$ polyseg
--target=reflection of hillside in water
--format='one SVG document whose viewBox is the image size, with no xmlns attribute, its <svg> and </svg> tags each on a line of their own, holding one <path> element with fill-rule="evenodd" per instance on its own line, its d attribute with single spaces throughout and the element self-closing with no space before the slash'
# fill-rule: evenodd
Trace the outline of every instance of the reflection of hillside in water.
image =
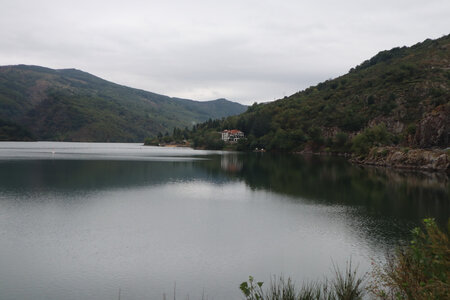
<svg viewBox="0 0 450 300">
<path fill-rule="evenodd" d="M 414 222 L 429 216 L 435 217 L 440 223 L 444 224 L 448 218 L 450 209 L 448 176 L 444 173 L 427 173 L 406 171 L 384 168 L 364 167 L 350 164 L 343 159 L 334 157 L 326 157 L 291 155 L 271 155 L 267 153 L 260 154 L 240 154 L 228 155 L 227 161 L 231 161 L 233 165 L 239 166 L 240 172 L 234 172 L 223 166 L 229 166 L 221 162 L 221 170 L 231 178 L 242 179 L 251 189 L 260 189 L 301 198 L 305 200 L 326 204 L 355 206 L 365 209 L 370 215 L 382 217 L 392 217 L 410 220 Z M 211 171 L 219 166 L 213 161 L 199 163 Z"/>
<path fill-rule="evenodd" d="M 291 196 L 293 200 L 301 198 L 302 201 L 332 205 L 344 205 L 350 207 L 358 207 L 366 211 L 368 215 L 380 218 L 399 218 L 417 223 L 421 219 L 428 216 L 435 217 L 442 225 L 447 221 L 450 209 L 448 176 L 443 173 L 427 173 L 409 172 L 383 168 L 363 167 L 349 164 L 345 160 L 332 157 L 305 157 L 298 155 L 272 155 L 268 153 L 228 153 L 221 155 L 205 155 L 206 160 L 194 161 L 79 161 L 49 160 L 5 161 L 0 163 L 0 193 L 23 193 L 39 191 L 59 191 L 69 194 L 86 193 L 105 190 L 200 180 L 214 184 L 221 184 L 234 180 L 240 180 L 252 189 L 258 189 Z"/>
<path fill-rule="evenodd" d="M 194 161 L 140 161 L 74 160 L 17 160 L 0 162 L 0 192 L 22 193 L 40 191 L 44 192 L 49 191 L 63 192 L 67 194 L 80 193 L 88 193 L 96 191 L 104 191 L 112 189 L 125 188 L 198 180 L 210 180 L 211 175 L 194 166 Z M 220 177 L 226 177 L 218 175 L 215 180 L 220 181 Z"/>
<path fill-rule="evenodd" d="M 146 188 L 157 185 L 175 185 L 182 183 L 203 182 L 212 192 L 212 198 L 219 185 L 234 183 L 230 187 L 247 185 L 249 189 L 263 191 L 270 201 L 298 203 L 300 208 L 311 209 L 319 204 L 329 206 L 330 218 L 336 217 L 341 220 L 349 234 L 362 236 L 360 241 L 367 242 L 370 248 L 379 249 L 379 244 L 388 245 L 409 237 L 409 230 L 425 217 L 434 217 L 443 225 L 449 216 L 450 207 L 448 177 L 441 173 L 422 173 L 401 171 L 383 168 L 363 167 L 350 164 L 342 159 L 331 157 L 305 157 L 298 155 L 272 155 L 268 153 L 218 153 L 202 156 L 203 160 L 170 161 L 68 160 L 17 160 L 0 162 L 0 201 L 17 201 L 32 202 L 48 198 L 64 201 L 72 199 L 89 201 L 92 194 L 122 189 Z M 252 191 L 238 188 L 235 196 L 245 200 Z M 203 192 L 194 187 L 194 194 Z M 153 196 L 149 188 L 149 197 Z"/>
</svg>

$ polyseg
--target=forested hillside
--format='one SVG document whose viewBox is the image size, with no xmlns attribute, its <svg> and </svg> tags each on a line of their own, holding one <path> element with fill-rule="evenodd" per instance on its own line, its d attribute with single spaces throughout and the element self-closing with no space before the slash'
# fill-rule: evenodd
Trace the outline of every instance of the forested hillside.
<svg viewBox="0 0 450 300">
<path fill-rule="evenodd" d="M 42 67 L 20 65 L 0 67 L 0 121 L 27 131 L 37 140 L 116 142 L 139 142 L 149 136 L 155 136 L 159 133 L 171 132 L 174 127 L 184 127 L 208 120 L 242 113 L 248 107 L 223 99 L 203 102 L 174 98 L 114 84 L 85 72 L 73 69 L 54 70 Z M 4 129 L 0 135 L 1 140 L 23 140 L 23 134 L 15 134 L 19 131 Z"/>
<path fill-rule="evenodd" d="M 276 151 L 317 151 L 367 153 L 372 146 L 399 145 L 407 147 L 426 148 L 434 147 L 445 148 L 449 146 L 450 124 L 450 36 L 448 35 L 436 40 L 426 40 L 411 47 L 404 47 L 383 51 L 353 68 L 345 75 L 323 82 L 287 97 L 267 104 L 253 104 L 245 113 L 218 121 L 211 121 L 195 126 L 192 131 L 182 133 L 190 138 L 197 147 L 223 148 L 218 132 L 225 129 L 240 129 L 248 136 L 237 145 L 237 149 L 248 150 L 259 148 Z"/>
</svg>

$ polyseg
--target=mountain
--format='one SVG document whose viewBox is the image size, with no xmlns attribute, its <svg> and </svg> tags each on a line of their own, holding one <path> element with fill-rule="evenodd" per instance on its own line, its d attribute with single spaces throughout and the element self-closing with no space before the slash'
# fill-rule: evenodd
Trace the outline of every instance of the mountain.
<svg viewBox="0 0 450 300">
<path fill-rule="evenodd" d="M 243 114 L 227 118 L 223 121 L 209 122 L 197 125 L 189 134 L 195 146 L 206 147 L 211 144 L 218 148 L 217 140 L 221 137 L 216 133 L 215 142 L 210 138 L 214 132 L 235 128 L 244 132 L 248 138 L 237 145 L 237 149 L 248 149 L 263 148 L 267 150 L 296 152 L 301 151 L 351 152 L 362 155 L 366 154 L 375 146 L 396 146 L 419 148 L 437 147 L 442 149 L 449 147 L 450 127 L 450 35 L 434 40 L 427 40 L 410 47 L 399 47 L 381 52 L 352 69 L 345 75 L 323 82 L 287 97 L 267 104 L 254 104 Z"/>
<path fill-rule="evenodd" d="M 165 96 L 112 83 L 90 74 L 76 69 L 66 69 L 56 70 L 37 66 L 20 65 L 16 66 L 0 66 L 0 139 L 7 140 L 28 139 L 32 137 L 38 140 L 114 142 L 141 142 L 146 137 L 171 131 L 175 127 L 189 127 L 196 123 L 242 113 L 248 107 L 224 99 L 202 102 Z M 16 135 L 18 131 L 23 133 Z"/>
</svg>

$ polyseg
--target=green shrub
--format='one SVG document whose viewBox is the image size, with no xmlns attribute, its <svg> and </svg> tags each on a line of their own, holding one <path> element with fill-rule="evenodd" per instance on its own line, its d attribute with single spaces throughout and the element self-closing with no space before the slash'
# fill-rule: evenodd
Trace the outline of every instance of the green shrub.
<svg viewBox="0 0 450 300">
<path fill-rule="evenodd" d="M 347 265 L 345 271 L 341 272 L 338 267 L 334 266 L 334 278 L 331 280 L 326 279 L 322 282 L 315 282 L 305 283 L 298 288 L 289 277 L 287 280 L 282 276 L 278 278 L 274 277 L 270 283 L 270 287 L 266 290 L 263 289 L 263 282 L 254 282 L 254 278 L 250 275 L 248 281 L 241 283 L 240 290 L 244 295 L 246 300 L 336 300 L 358 300 L 363 298 L 365 291 L 363 284 L 365 280 L 365 276 L 358 276 L 357 269 L 353 269 L 350 261 Z"/>
<path fill-rule="evenodd" d="M 155 146 L 159 145 L 159 140 L 156 138 L 146 138 L 144 142 L 144 145 L 148 145 Z"/>
<path fill-rule="evenodd" d="M 387 149 L 383 149 L 381 152 L 381 155 L 384 157 L 386 157 L 389 152 Z"/>
<path fill-rule="evenodd" d="M 361 133 L 355 136 L 352 140 L 352 151 L 359 155 L 363 155 L 367 154 L 372 147 L 376 146 L 380 146 L 387 145 L 393 142 L 394 138 L 392 134 L 388 132 L 384 123 L 375 126 L 371 128 L 367 128 Z"/>
<path fill-rule="evenodd" d="M 416 124 L 412 123 L 408 125 L 406 129 L 406 131 L 408 135 L 414 135 L 416 131 Z"/>
<path fill-rule="evenodd" d="M 401 151 L 406 154 L 410 151 L 410 148 L 408 147 L 403 147 L 402 146 Z"/>
<path fill-rule="evenodd" d="M 343 132 L 338 132 L 334 137 L 332 143 L 332 149 L 335 151 L 342 152 L 346 152 L 350 151 L 350 146 L 348 134 Z"/>
<path fill-rule="evenodd" d="M 424 230 L 416 228 L 412 231 L 413 239 L 409 245 L 397 251 L 395 255 L 388 257 L 386 264 L 375 268 L 373 275 L 374 280 L 371 284 L 371 290 L 374 295 L 384 299 L 450 299 L 450 245 L 448 233 L 441 231 L 433 219 L 425 219 L 423 222 Z M 447 228 L 450 232 L 450 221 Z"/>
<path fill-rule="evenodd" d="M 362 155 L 367 154 L 372 146 L 372 144 L 368 137 L 368 136 L 363 133 L 361 133 L 357 135 L 352 139 L 352 148 L 351 146 L 352 151 L 359 155 Z"/>
</svg>

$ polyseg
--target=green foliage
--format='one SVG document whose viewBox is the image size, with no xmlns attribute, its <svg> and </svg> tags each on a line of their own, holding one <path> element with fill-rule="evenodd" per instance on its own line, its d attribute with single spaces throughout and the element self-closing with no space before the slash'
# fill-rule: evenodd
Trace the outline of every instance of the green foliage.
<svg viewBox="0 0 450 300">
<path fill-rule="evenodd" d="M 219 150 L 223 149 L 225 145 L 224 141 L 221 140 L 221 134 L 218 132 L 214 130 L 210 129 L 205 129 L 199 130 L 198 128 L 196 133 L 192 139 L 193 146 L 196 148 L 204 148 L 214 150 Z"/>
<path fill-rule="evenodd" d="M 144 141 L 144 145 L 153 146 L 158 146 L 160 144 L 160 140 L 156 138 L 146 138 Z"/>
<path fill-rule="evenodd" d="M 144 141 L 144 145 L 156 146 L 161 145 L 168 145 L 168 144 L 180 146 L 181 145 L 188 146 L 187 137 L 188 139 L 190 130 L 186 127 L 182 129 L 175 127 L 172 132 L 171 136 L 167 131 L 164 135 L 160 132 L 154 137 L 153 138 L 147 137 Z"/>
<path fill-rule="evenodd" d="M 406 133 L 410 135 L 414 135 L 416 132 L 416 124 L 412 123 L 413 124 L 409 124 L 406 129 Z"/>
<path fill-rule="evenodd" d="M 348 134 L 347 134 L 343 132 L 340 132 L 335 135 L 335 145 L 338 147 L 344 147 L 348 140 Z"/>
<path fill-rule="evenodd" d="M 385 299 L 449 299 L 450 293 L 450 242 L 449 238 L 450 220 L 448 224 L 447 232 L 441 231 L 433 219 L 423 219 L 423 229 L 415 228 L 412 232 L 412 242 L 407 246 L 398 250 L 394 256 L 388 257 L 388 263 L 384 266 L 378 266 L 375 270 L 373 275 L 374 279 L 371 290 L 375 295 Z"/>
<path fill-rule="evenodd" d="M 367 154 L 372 146 L 372 144 L 366 134 L 359 134 L 353 138 L 352 141 L 352 151 L 359 155 L 362 155 Z"/>
<path fill-rule="evenodd" d="M 243 294 L 244 294 L 247 300 L 259 300 L 264 299 L 263 297 L 264 293 L 262 289 L 263 282 L 254 282 L 254 278 L 251 276 L 249 276 L 248 282 L 242 282 L 240 285 L 240 289 Z"/>
<path fill-rule="evenodd" d="M 367 121 L 362 117 L 358 115 L 358 113 L 350 109 L 348 109 L 346 113 L 341 120 L 342 121 L 338 121 L 338 125 L 339 124 L 341 129 L 351 132 L 360 130 Z"/>
<path fill-rule="evenodd" d="M 353 71 L 357 71 L 363 69 L 368 68 L 371 66 L 385 62 L 389 62 L 395 58 L 401 57 L 407 54 L 407 50 L 406 46 L 401 48 L 397 47 L 390 50 L 381 51 L 376 55 L 370 59 L 365 61 L 354 69 Z"/>
<path fill-rule="evenodd" d="M 343 132 L 338 132 L 331 141 L 330 147 L 333 152 L 340 152 L 344 153 L 346 152 L 350 152 L 351 148 L 351 142 L 347 133 Z"/>
<path fill-rule="evenodd" d="M 240 288 L 247 300 L 337 300 L 357 300 L 362 299 L 365 293 L 363 285 L 365 280 L 365 276 L 360 277 L 357 273 L 357 269 L 352 269 L 351 262 L 349 262 L 346 267 L 343 273 L 334 265 L 334 278 L 331 280 L 325 279 L 324 282 L 313 282 L 303 284 L 300 288 L 296 287 L 291 278 L 286 279 L 282 276 L 272 279 L 270 286 L 267 290 L 262 289 L 263 282 L 254 283 L 254 278 L 250 275 L 248 282 L 241 283 Z"/>
<path fill-rule="evenodd" d="M 12 122 L 6 121 L 0 119 L 0 141 L 30 141 L 34 140 L 34 138 L 32 134 L 26 129 L 19 125 Z"/>
<path fill-rule="evenodd" d="M 359 155 L 363 155 L 367 154 L 372 147 L 377 146 L 381 146 L 390 144 L 393 140 L 393 136 L 388 132 L 384 123 L 375 126 L 371 128 L 367 128 L 361 133 L 355 136 L 352 140 L 352 151 Z"/>
<path fill-rule="evenodd" d="M 329 299 L 334 297 L 335 299 L 350 300 L 362 299 L 366 291 L 362 287 L 365 280 L 365 276 L 359 277 L 357 273 L 357 269 L 353 269 L 350 261 L 347 265 L 345 270 L 343 274 L 335 265 L 334 268 L 335 272 L 335 276 L 331 283 L 332 283 L 332 288 L 330 289 L 331 297 L 326 297 Z"/>
</svg>

